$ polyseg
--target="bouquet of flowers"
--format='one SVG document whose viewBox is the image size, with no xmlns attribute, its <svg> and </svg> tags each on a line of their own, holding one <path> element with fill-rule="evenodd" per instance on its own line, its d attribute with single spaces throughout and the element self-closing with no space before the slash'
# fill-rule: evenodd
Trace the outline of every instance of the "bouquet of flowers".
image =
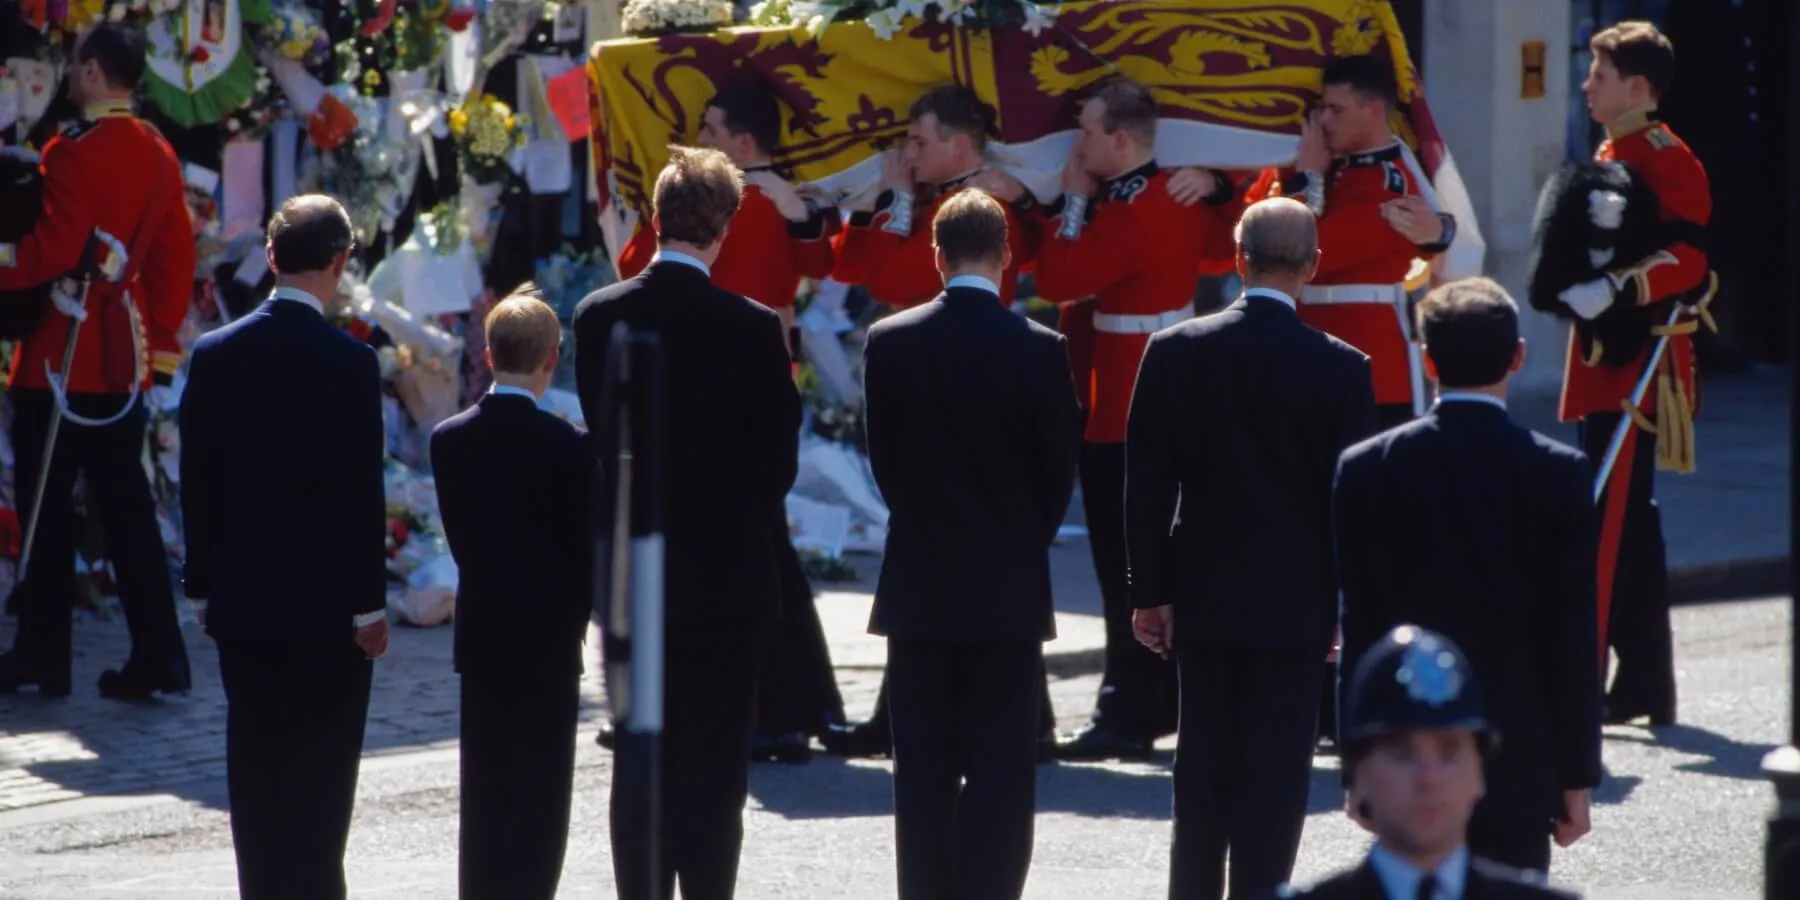
<svg viewBox="0 0 1800 900">
<path fill-rule="evenodd" d="M 524 117 L 517 115 L 504 103 L 489 95 L 475 94 L 449 114 L 449 128 L 457 150 L 460 171 L 478 184 L 502 182 L 510 172 L 508 159 L 524 142 Z"/>
<path fill-rule="evenodd" d="M 566 324 L 571 322 L 576 305 L 587 295 L 614 280 L 611 267 L 601 251 L 576 251 L 571 245 L 565 244 L 558 253 L 536 264 L 533 281 L 542 299 L 556 310 L 561 321 Z"/>
<path fill-rule="evenodd" d="M 728 0 L 628 0 L 621 13 L 621 27 L 626 33 L 634 35 L 652 35 L 691 31 L 708 31 L 731 24 L 734 18 L 735 6 Z"/>
<path fill-rule="evenodd" d="M 804 26 L 815 36 L 834 21 L 864 20 L 884 40 L 898 33 L 906 20 L 934 21 L 978 29 L 994 28 L 1016 23 L 1034 36 L 1052 24 L 1051 16 L 1031 0 L 764 0 L 750 7 L 750 23 L 765 27 L 785 27 Z"/>
<path fill-rule="evenodd" d="M 311 67 L 322 63 L 330 52 L 330 42 L 322 26 L 318 11 L 297 0 L 285 0 L 274 5 L 272 18 L 261 25 L 258 31 L 259 42 L 284 58 L 291 59 Z"/>
</svg>

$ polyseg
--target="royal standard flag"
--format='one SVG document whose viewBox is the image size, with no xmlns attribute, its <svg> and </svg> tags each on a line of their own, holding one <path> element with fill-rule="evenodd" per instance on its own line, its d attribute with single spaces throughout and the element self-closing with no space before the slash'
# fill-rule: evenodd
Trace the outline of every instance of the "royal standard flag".
<svg viewBox="0 0 1800 900">
<path fill-rule="evenodd" d="M 589 63 L 595 110 L 592 143 L 606 241 L 615 253 L 649 215 L 649 192 L 673 145 L 694 142 L 706 103 L 720 87 L 737 79 L 756 79 L 781 98 L 786 116 L 775 163 L 805 189 L 849 209 L 866 208 L 878 194 L 879 152 L 900 142 L 912 100 L 935 86 L 964 84 L 988 105 L 993 129 L 988 155 L 1046 201 L 1054 199 L 1084 90 L 1103 78 L 1118 73 L 1152 87 L 1161 108 L 1156 158 L 1163 166 L 1204 166 L 1237 171 L 1290 164 L 1296 156 L 1301 121 L 1320 93 L 1322 67 L 1333 57 L 1374 52 L 1394 65 L 1403 105 L 1395 123 L 1434 189 L 1432 200 L 1459 220 L 1456 243 L 1438 264 L 1438 275 L 1451 278 L 1480 273 L 1484 248 L 1471 204 L 1432 120 L 1392 9 L 1382 0 L 1102 0 L 1047 7 L 1054 24 L 1032 33 L 1020 27 L 980 30 L 911 18 L 885 39 L 864 22 L 833 23 L 815 37 L 803 29 L 727 29 L 715 32 L 597 43 Z"/>
</svg>

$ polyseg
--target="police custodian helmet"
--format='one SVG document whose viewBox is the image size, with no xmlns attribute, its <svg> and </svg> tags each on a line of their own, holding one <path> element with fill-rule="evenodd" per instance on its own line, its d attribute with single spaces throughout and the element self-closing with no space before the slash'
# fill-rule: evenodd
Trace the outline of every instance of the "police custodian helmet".
<svg viewBox="0 0 1800 900">
<path fill-rule="evenodd" d="M 1342 714 L 1341 735 L 1347 754 L 1358 755 L 1376 740 L 1386 735 L 1419 730 L 1467 730 L 1475 732 L 1485 752 L 1497 742 L 1498 735 L 1490 728 L 1470 664 L 1460 649 L 1444 635 L 1408 623 L 1396 627 L 1364 653 L 1353 671 Z"/>
</svg>

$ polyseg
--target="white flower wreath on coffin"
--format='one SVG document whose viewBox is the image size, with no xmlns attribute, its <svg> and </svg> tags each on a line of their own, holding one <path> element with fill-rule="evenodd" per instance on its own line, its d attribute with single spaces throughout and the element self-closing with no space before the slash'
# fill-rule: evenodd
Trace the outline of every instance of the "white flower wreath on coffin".
<svg viewBox="0 0 1800 900">
<path fill-rule="evenodd" d="M 736 7 L 728 0 L 628 0 L 621 13 L 621 28 L 628 34 L 649 34 L 671 30 L 704 29 L 731 25 Z"/>
</svg>

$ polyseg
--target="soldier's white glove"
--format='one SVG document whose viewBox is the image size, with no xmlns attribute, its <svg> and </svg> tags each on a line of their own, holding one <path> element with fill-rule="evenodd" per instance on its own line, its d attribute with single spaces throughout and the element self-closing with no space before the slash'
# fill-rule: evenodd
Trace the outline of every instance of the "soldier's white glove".
<svg viewBox="0 0 1800 900">
<path fill-rule="evenodd" d="M 79 284 L 67 279 L 57 281 L 50 291 L 51 300 L 58 311 L 76 321 L 85 322 L 87 313 L 81 299 Z"/>
<path fill-rule="evenodd" d="M 157 384 L 151 387 L 148 396 L 150 408 L 160 412 L 167 412 L 175 410 L 179 402 L 179 397 L 170 386 Z"/>
<path fill-rule="evenodd" d="M 1611 306 L 1614 300 L 1614 286 L 1610 279 L 1603 277 L 1596 280 L 1570 287 L 1560 293 L 1559 298 L 1583 319 L 1593 320 Z"/>
</svg>

